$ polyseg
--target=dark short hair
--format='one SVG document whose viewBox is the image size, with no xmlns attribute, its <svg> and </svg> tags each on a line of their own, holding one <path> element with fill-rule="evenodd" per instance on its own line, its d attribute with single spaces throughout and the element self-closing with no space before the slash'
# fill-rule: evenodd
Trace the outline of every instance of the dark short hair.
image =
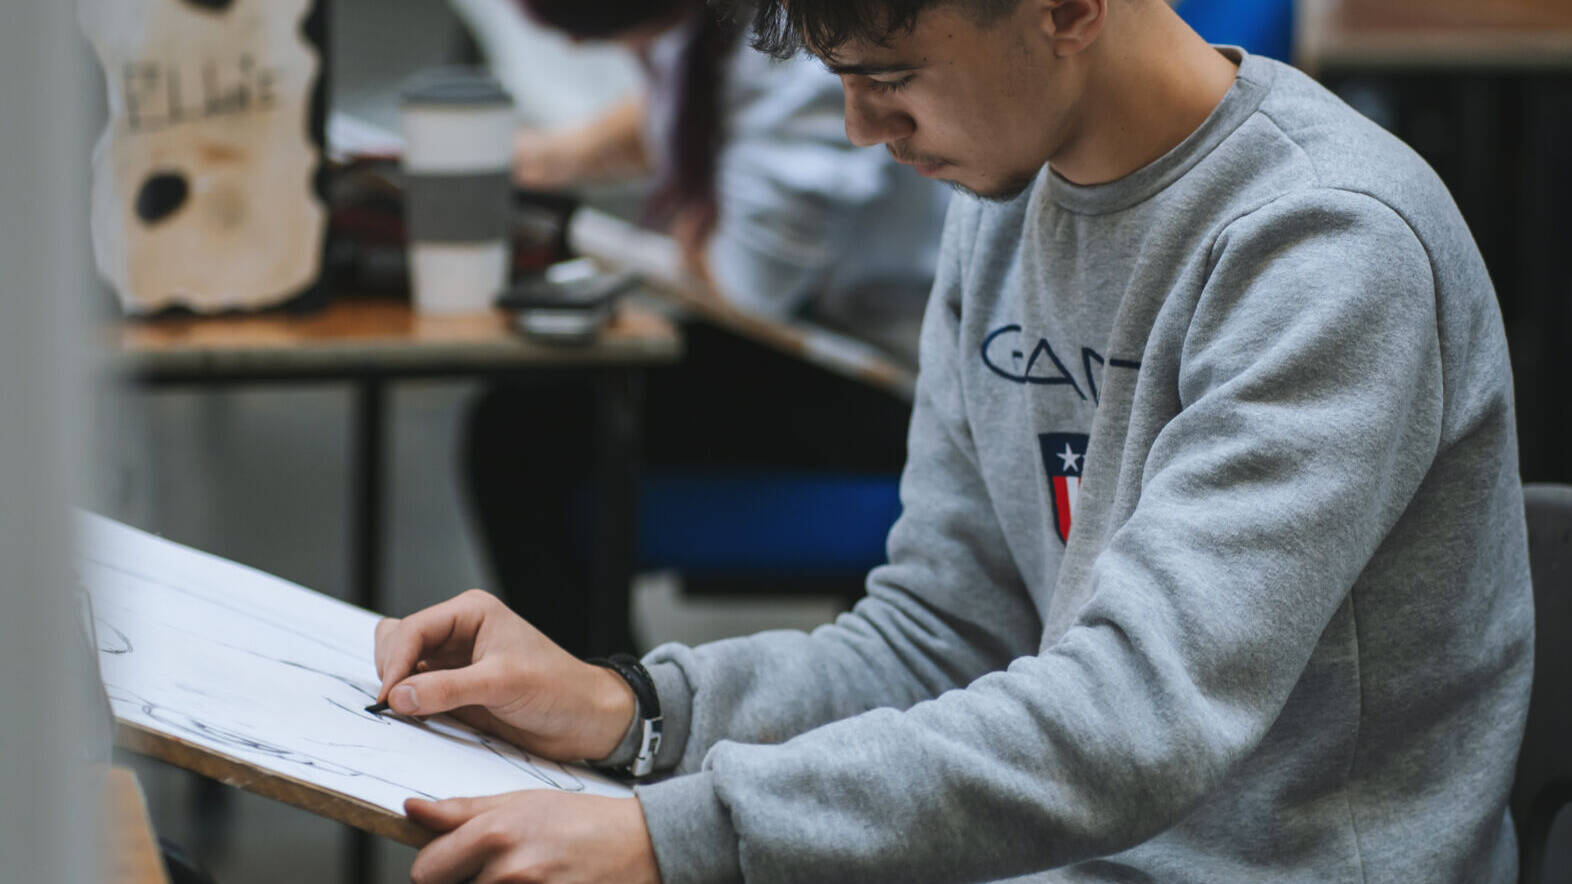
<svg viewBox="0 0 1572 884">
<path fill-rule="evenodd" d="M 946 5 L 962 10 L 980 24 L 986 24 L 1015 9 L 1021 0 L 711 0 L 723 16 L 751 16 L 754 48 L 780 58 L 790 57 L 807 47 L 826 55 L 850 41 L 864 41 L 881 46 L 887 45 L 893 38 L 914 28 L 920 14 L 929 8 Z"/>
</svg>

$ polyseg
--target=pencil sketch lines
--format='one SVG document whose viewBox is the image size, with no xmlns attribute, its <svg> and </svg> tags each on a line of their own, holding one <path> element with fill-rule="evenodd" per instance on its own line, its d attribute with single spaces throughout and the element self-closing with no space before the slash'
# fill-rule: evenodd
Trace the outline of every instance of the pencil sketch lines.
<svg viewBox="0 0 1572 884">
<path fill-rule="evenodd" d="M 114 656 L 129 654 L 133 649 L 133 645 L 124 632 L 101 618 L 95 617 L 95 632 L 98 637 L 98 651 Z"/>
<path fill-rule="evenodd" d="M 404 716 L 377 715 L 366 712 L 359 700 L 376 700 L 376 692 L 356 679 L 315 666 L 293 660 L 282 659 L 212 639 L 166 623 L 165 628 L 278 665 L 329 680 L 359 696 L 348 704 L 326 694 L 321 697 L 329 705 L 362 722 L 372 722 L 385 727 L 401 721 L 434 735 L 464 743 L 479 745 L 512 769 L 547 787 L 566 792 L 582 792 L 587 788 L 583 781 L 560 763 L 537 760 L 528 753 L 509 744 L 502 744 L 517 752 L 517 756 L 501 749 L 494 738 L 455 720 L 442 718 L 443 727 L 436 727 L 430 722 Z M 137 702 L 148 716 L 169 726 L 204 736 L 221 744 L 270 756 L 280 760 L 346 776 L 363 776 L 429 798 L 428 793 L 392 781 L 207 723 L 187 713 L 174 712 L 136 697 Z M 131 643 L 118 628 L 100 621 L 117 639 L 101 643 L 101 650 L 107 654 L 123 655 L 132 652 Z"/>
<path fill-rule="evenodd" d="M 75 568 L 83 593 L 80 616 L 92 638 L 102 679 L 117 720 L 148 735 L 150 750 L 164 755 L 174 742 L 186 747 L 173 755 L 200 767 L 200 758 L 224 758 L 220 771 L 239 765 L 365 802 L 398 815 L 409 798 L 437 799 L 539 788 L 566 792 L 626 795 L 626 788 L 571 764 L 553 762 L 515 746 L 506 736 L 441 714 L 419 719 L 391 713 L 366 713 L 381 687 L 373 662 L 375 614 L 266 575 L 94 517 L 85 517 Z"/>
<path fill-rule="evenodd" d="M 551 762 L 567 782 L 558 782 L 554 775 L 537 764 L 529 754 L 519 750 L 524 757 L 523 764 L 500 751 L 488 737 L 480 737 L 479 742 L 495 755 L 509 765 L 549 787 L 566 792 L 578 792 L 585 791 L 586 787 L 583 781 L 559 763 Z"/>
<path fill-rule="evenodd" d="M 325 697 L 326 703 L 358 719 L 371 721 L 384 726 L 391 725 L 391 720 L 365 711 L 363 707 L 359 709 L 344 705 L 331 698 Z M 326 744 L 330 745 L 341 745 L 339 744 Z"/>
<path fill-rule="evenodd" d="M 399 719 L 437 736 L 463 743 L 480 745 L 511 768 L 525 774 L 545 786 L 566 792 L 584 792 L 587 787 L 581 779 L 558 762 L 545 762 L 560 771 L 560 778 L 540 764 L 528 752 L 505 741 L 501 741 L 469 725 L 446 716 L 439 716 L 427 721 L 398 715 Z M 499 748 L 499 744 L 517 753 L 518 758 Z"/>
<path fill-rule="evenodd" d="M 137 706 L 149 718 L 173 730 L 180 731 L 220 747 L 269 757 L 306 768 L 345 777 L 364 777 L 430 800 L 438 800 L 436 796 L 408 785 L 302 752 L 237 731 L 207 722 L 188 713 L 162 706 L 116 686 L 106 684 L 106 690 L 111 700 Z"/>
<path fill-rule="evenodd" d="M 87 555 L 81 560 L 134 579 L 155 585 L 257 622 L 351 658 L 360 659 L 359 655 L 287 624 L 262 615 L 257 612 L 239 607 L 225 600 L 132 570 L 121 565 L 109 562 Z"/>
</svg>

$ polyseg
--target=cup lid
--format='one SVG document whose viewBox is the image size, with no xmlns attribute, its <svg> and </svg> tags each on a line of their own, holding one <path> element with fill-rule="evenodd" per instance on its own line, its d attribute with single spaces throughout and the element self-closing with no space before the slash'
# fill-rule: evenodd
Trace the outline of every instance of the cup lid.
<svg viewBox="0 0 1572 884">
<path fill-rule="evenodd" d="M 512 98 L 484 68 L 468 66 L 448 66 L 427 69 L 417 72 L 406 81 L 401 93 L 403 104 L 464 105 L 512 105 Z"/>
</svg>

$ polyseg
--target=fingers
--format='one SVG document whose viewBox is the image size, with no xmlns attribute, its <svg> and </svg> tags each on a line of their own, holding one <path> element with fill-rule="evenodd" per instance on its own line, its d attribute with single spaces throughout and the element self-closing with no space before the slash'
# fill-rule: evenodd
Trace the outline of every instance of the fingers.
<svg viewBox="0 0 1572 884">
<path fill-rule="evenodd" d="M 409 798 L 404 801 L 404 809 L 407 817 L 418 825 L 429 830 L 440 833 L 452 831 L 468 819 L 470 815 L 463 815 L 448 808 L 452 801 L 433 801 L 415 798 Z"/>
<path fill-rule="evenodd" d="M 503 806 L 513 795 L 499 795 L 477 798 L 464 798 L 433 802 L 411 799 L 405 802 L 406 813 L 420 825 L 447 833 L 433 841 L 421 850 L 410 870 L 411 880 L 417 884 L 458 884 L 474 877 L 496 856 L 505 851 L 516 839 L 516 833 L 507 831 L 501 815 L 486 812 Z"/>
<path fill-rule="evenodd" d="M 520 695 L 518 685 L 511 685 L 501 663 L 489 660 L 483 660 L 476 664 L 455 669 L 438 669 L 411 675 L 399 682 L 387 695 L 387 701 L 395 712 L 405 715 L 434 715 L 466 706 L 497 706 L 505 704 Z"/>
<path fill-rule="evenodd" d="M 387 640 L 400 622 L 397 618 L 382 618 L 376 625 L 374 635 L 374 662 L 379 679 L 384 671 Z"/>
<path fill-rule="evenodd" d="M 479 827 L 466 827 L 442 836 L 431 842 L 420 851 L 410 869 L 411 884 L 461 884 L 471 879 L 483 869 L 491 855 L 482 842 Z"/>
<path fill-rule="evenodd" d="M 473 643 L 475 635 L 494 605 L 501 605 L 494 598 L 478 590 L 472 590 L 396 622 L 385 630 L 379 623 L 376 650 L 381 685 L 377 697 L 378 701 L 389 701 L 389 690 L 412 673 L 418 661 L 432 651 L 452 642 Z"/>
<path fill-rule="evenodd" d="M 500 806 L 509 798 L 510 793 L 490 796 L 467 797 L 433 801 L 415 798 L 407 799 L 404 805 L 407 816 L 419 825 L 437 832 L 450 832 L 487 810 Z"/>
</svg>

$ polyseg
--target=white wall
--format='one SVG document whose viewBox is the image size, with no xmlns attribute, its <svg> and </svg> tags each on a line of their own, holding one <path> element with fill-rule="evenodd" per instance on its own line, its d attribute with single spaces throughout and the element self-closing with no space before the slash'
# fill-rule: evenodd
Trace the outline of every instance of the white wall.
<svg viewBox="0 0 1572 884">
<path fill-rule="evenodd" d="M 514 0 L 334 0 L 329 4 L 332 108 L 355 114 L 387 128 L 397 127 L 399 83 L 422 67 L 447 63 L 466 27 L 505 87 L 513 94 L 524 122 L 548 127 L 584 119 L 639 87 L 640 75 L 632 55 L 611 44 L 570 44 L 564 37 L 528 22 Z"/>
<path fill-rule="evenodd" d="M 533 23 L 522 13 L 516 0 L 450 0 L 450 5 L 470 29 L 494 73 L 513 96 L 523 121 L 537 127 L 552 128 L 586 119 L 642 88 L 642 78 L 632 54 L 612 43 L 572 43 L 561 34 Z"/>
</svg>

